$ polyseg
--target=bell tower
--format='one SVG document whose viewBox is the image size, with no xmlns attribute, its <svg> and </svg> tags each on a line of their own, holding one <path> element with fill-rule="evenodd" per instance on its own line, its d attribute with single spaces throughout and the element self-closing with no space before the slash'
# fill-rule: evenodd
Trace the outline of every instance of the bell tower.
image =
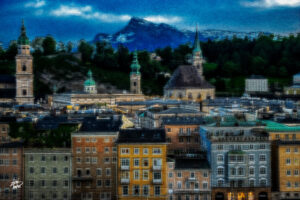
<svg viewBox="0 0 300 200">
<path fill-rule="evenodd" d="M 24 23 L 22 20 L 21 33 L 18 39 L 18 53 L 15 58 L 16 60 L 16 101 L 19 105 L 22 104 L 33 104 L 34 102 L 33 89 L 33 59 L 30 53 L 30 43 L 28 38 L 26 34 L 26 29 Z"/>
<path fill-rule="evenodd" d="M 201 78 L 205 78 L 203 76 L 203 66 L 204 60 L 203 58 L 201 49 L 199 39 L 198 31 L 198 27 L 196 27 L 196 33 L 193 48 L 192 61 L 192 65 L 195 66 Z"/>
<path fill-rule="evenodd" d="M 139 65 L 137 52 L 135 49 L 132 63 L 130 67 L 131 67 L 130 80 L 130 92 L 136 94 L 140 94 L 142 93 L 141 88 L 141 75 L 139 69 L 140 71 L 140 65 Z"/>
</svg>

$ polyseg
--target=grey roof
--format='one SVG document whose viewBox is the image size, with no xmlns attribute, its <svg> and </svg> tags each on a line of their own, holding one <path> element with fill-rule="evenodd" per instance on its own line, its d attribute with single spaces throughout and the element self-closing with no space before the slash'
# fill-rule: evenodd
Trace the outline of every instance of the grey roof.
<svg viewBox="0 0 300 200">
<path fill-rule="evenodd" d="M 161 114 L 180 114 L 184 113 L 187 114 L 185 113 L 192 114 L 198 114 L 202 113 L 196 110 L 183 108 L 169 108 L 169 109 L 161 111 L 161 112 L 158 113 Z"/>
<path fill-rule="evenodd" d="M 199 159 L 183 158 L 179 158 L 181 159 L 176 159 L 175 164 L 175 170 L 192 169 L 210 169 L 210 166 L 207 160 L 205 159 Z"/>
<path fill-rule="evenodd" d="M 165 130 L 163 129 L 121 129 L 118 137 L 117 143 L 165 143 L 166 141 L 166 137 Z"/>
<path fill-rule="evenodd" d="M 164 125 L 194 125 L 205 124 L 205 120 L 201 117 L 163 117 L 162 120 Z"/>
<path fill-rule="evenodd" d="M 181 65 L 175 70 L 172 76 L 165 86 L 165 89 L 173 89 L 192 88 L 196 88 L 203 89 L 214 88 L 214 86 L 213 86 L 200 76 L 197 70 L 194 66 L 188 65 Z"/>
<path fill-rule="evenodd" d="M 112 116 L 107 118 L 101 119 L 96 119 L 96 117 L 89 117 L 84 119 L 80 130 L 82 132 L 113 132 L 118 131 L 122 123 L 120 116 L 116 116 L 114 117 Z"/>
</svg>

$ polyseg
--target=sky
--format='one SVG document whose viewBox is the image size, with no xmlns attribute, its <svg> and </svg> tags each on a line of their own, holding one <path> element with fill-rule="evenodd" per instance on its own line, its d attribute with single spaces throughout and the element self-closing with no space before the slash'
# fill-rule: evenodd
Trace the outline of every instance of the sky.
<svg viewBox="0 0 300 200">
<path fill-rule="evenodd" d="M 263 31 L 284 34 L 300 32 L 300 0 L 78 0 L 77 0 L 0 0 L 0 41 L 4 43 L 17 39 L 20 32 L 20 26 L 23 18 L 27 29 L 27 34 L 31 40 L 38 36 L 53 35 L 57 40 L 68 41 L 73 41 L 81 39 L 91 40 L 98 33 L 113 33 L 119 30 L 127 24 L 131 17 L 139 17 L 157 23 L 167 23 L 181 29 L 185 29 L 194 30 L 197 23 L 200 29 L 217 29 L 239 31 Z"/>
</svg>

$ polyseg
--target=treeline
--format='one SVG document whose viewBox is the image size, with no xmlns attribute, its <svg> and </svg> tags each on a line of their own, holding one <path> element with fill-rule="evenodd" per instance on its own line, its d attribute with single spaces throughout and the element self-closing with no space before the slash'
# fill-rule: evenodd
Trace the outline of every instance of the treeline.
<svg viewBox="0 0 300 200">
<path fill-rule="evenodd" d="M 300 72 L 300 33 L 296 36 L 292 35 L 278 39 L 271 35 L 267 36 L 261 35 L 258 39 L 250 40 L 248 38 L 240 39 L 235 37 L 231 40 L 227 39 L 219 41 L 213 41 L 209 40 L 200 44 L 206 61 L 204 67 L 204 73 L 207 80 L 216 86 L 217 92 L 224 92 L 228 94 L 241 94 L 244 90 L 244 79 L 253 74 L 262 75 L 268 77 L 271 89 L 278 90 L 284 86 L 290 84 L 291 78 L 294 74 Z M 64 64 L 64 73 L 77 71 L 85 74 L 89 68 L 91 68 L 96 80 L 100 82 L 107 82 L 121 89 L 129 89 L 129 78 L 130 66 L 132 59 L 132 53 L 124 45 L 119 45 L 117 49 L 113 49 L 111 45 L 104 41 L 92 44 L 82 40 L 78 44 L 77 49 L 82 55 L 82 60 L 72 60 L 72 62 L 77 62 L 80 69 L 75 70 L 73 66 L 68 67 L 68 63 Z M 163 95 L 163 87 L 168 79 L 165 75 L 174 71 L 180 65 L 189 63 L 192 51 L 191 44 L 183 44 L 174 49 L 167 47 L 155 50 L 155 54 L 161 58 L 161 61 L 155 59 L 151 59 L 153 53 L 146 51 L 139 51 L 138 54 L 141 67 L 142 77 L 142 88 L 144 93 L 150 95 Z M 47 55 L 71 52 L 75 45 L 70 42 L 66 44 L 62 42 L 57 42 L 50 35 L 43 39 L 37 38 L 31 43 L 34 50 L 33 55 L 35 59 L 35 69 L 40 70 L 45 70 L 45 67 L 54 69 L 48 69 L 51 73 L 55 73 L 57 66 L 67 55 L 63 55 L 58 58 L 45 58 Z M 12 44 L 6 51 L 0 48 L 0 70 L 5 72 L 12 73 L 12 69 L 6 68 L 4 60 L 13 62 L 16 51 L 16 45 Z M 50 59 L 61 59 L 56 62 Z"/>
</svg>

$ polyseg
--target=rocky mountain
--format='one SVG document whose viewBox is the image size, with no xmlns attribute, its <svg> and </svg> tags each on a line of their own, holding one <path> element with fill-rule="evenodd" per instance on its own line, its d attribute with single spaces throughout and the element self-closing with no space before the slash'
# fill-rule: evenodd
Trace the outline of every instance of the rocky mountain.
<svg viewBox="0 0 300 200">
<path fill-rule="evenodd" d="M 158 48 L 162 48 L 167 46 L 171 46 L 173 48 L 178 46 L 178 45 L 190 42 L 191 43 L 193 42 L 195 33 L 191 31 L 187 30 L 180 30 L 174 27 L 164 23 L 156 24 L 137 17 L 133 17 L 125 27 L 119 31 L 113 34 L 109 34 L 101 33 L 97 34 L 94 38 L 93 43 L 104 40 L 111 43 L 113 47 L 117 47 L 120 43 L 132 50 L 136 49 L 141 50 L 145 49 L 146 50 L 152 51 Z M 209 30 L 205 30 L 199 31 L 199 37 L 201 41 L 205 41 L 209 39 L 215 40 L 219 40 L 227 38 L 231 39 L 235 35 L 239 38 L 243 38 L 246 36 L 250 39 L 256 38 L 261 32 L 236 32 L 232 31 L 216 30 L 211 29 Z"/>
</svg>

